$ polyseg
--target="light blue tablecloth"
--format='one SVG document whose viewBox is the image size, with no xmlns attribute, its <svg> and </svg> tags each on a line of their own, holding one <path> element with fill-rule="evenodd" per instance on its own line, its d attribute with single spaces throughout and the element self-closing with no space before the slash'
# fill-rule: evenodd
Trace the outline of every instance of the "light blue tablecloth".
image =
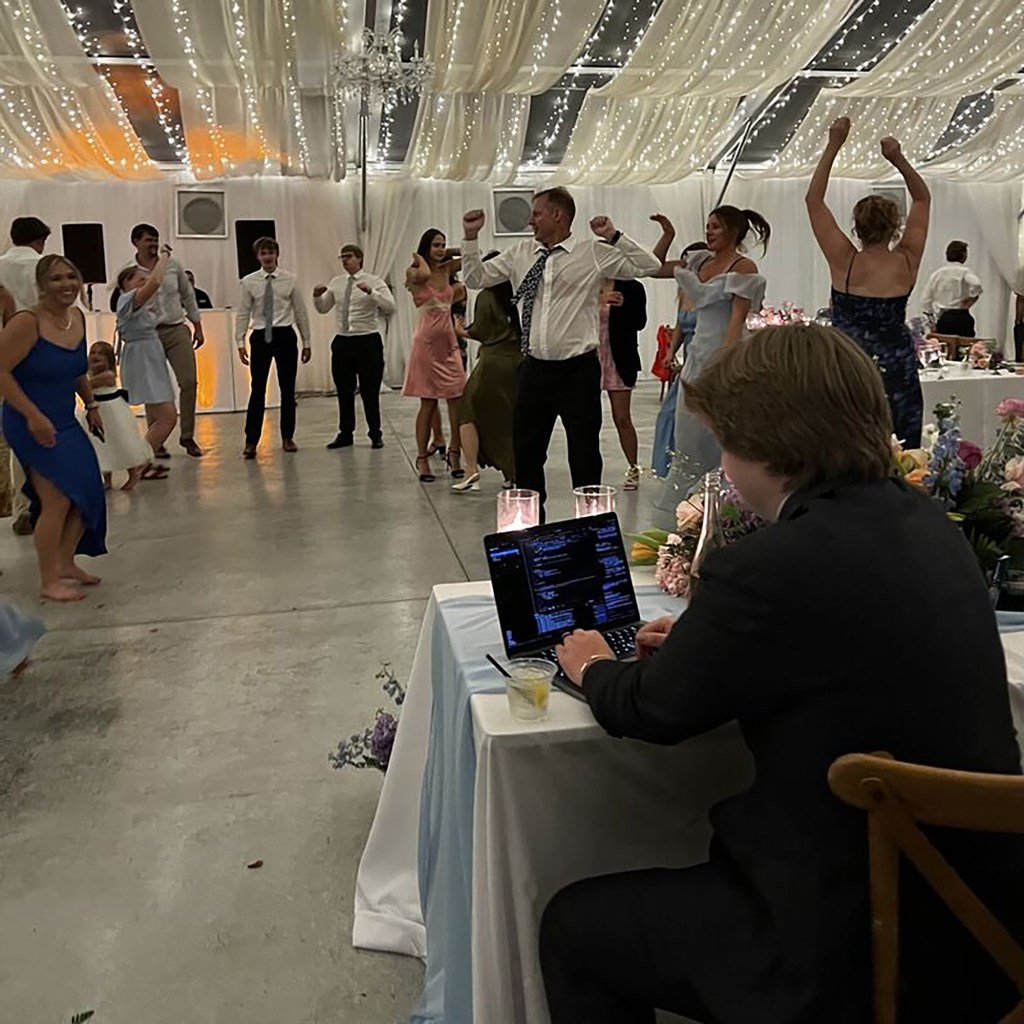
<svg viewBox="0 0 1024 1024">
<path fill-rule="evenodd" d="M 420 818 L 418 871 L 427 942 L 425 991 L 411 1019 L 412 1024 L 472 1024 L 471 896 L 473 851 L 473 804 L 477 763 L 469 698 L 475 693 L 504 692 L 504 681 L 486 659 L 488 653 L 504 662 L 504 654 L 493 599 L 488 597 L 450 599 L 439 604 L 432 642 L 432 711 L 428 756 L 424 774 Z M 647 620 L 667 614 L 678 614 L 683 603 L 664 594 L 653 583 L 636 587 L 642 617 Z"/>
<path fill-rule="evenodd" d="M 427 938 L 427 951 L 424 992 L 410 1024 L 473 1024 L 472 992 L 471 905 L 473 850 L 473 813 L 476 758 L 470 703 L 472 693 L 502 692 L 505 684 L 485 658 L 488 652 L 503 662 L 504 655 L 493 599 L 487 596 L 447 600 L 439 604 L 432 641 L 432 712 L 428 753 L 421 798 L 418 863 L 421 899 Z M 664 594 L 653 583 L 636 588 L 644 619 L 679 613 L 683 603 Z M 1000 632 L 1024 630 L 1024 613 L 998 612 Z"/>
</svg>

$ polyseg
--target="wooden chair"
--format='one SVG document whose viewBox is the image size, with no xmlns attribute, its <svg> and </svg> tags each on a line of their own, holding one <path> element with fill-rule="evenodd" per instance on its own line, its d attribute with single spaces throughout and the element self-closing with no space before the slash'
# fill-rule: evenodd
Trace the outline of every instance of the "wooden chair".
<svg viewBox="0 0 1024 1024">
<path fill-rule="evenodd" d="M 874 984 L 874 1024 L 896 1024 L 899 968 L 898 928 L 899 912 L 899 860 L 901 852 L 1024 995 L 1024 950 L 961 878 L 920 829 L 921 824 L 971 831 L 1024 834 L 1024 777 L 959 772 L 919 766 L 895 761 L 889 754 L 857 754 L 841 757 L 833 763 L 827 776 L 831 790 L 844 802 L 867 812 L 868 826 Z M 1024 1024 L 1024 999 L 998 1023 Z"/>
</svg>

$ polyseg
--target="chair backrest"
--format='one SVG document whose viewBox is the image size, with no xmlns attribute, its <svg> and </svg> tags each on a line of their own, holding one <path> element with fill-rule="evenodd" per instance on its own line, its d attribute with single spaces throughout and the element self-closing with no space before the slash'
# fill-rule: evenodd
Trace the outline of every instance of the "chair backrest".
<svg viewBox="0 0 1024 1024">
<path fill-rule="evenodd" d="M 972 831 L 1024 834 L 1024 777 L 952 771 L 898 762 L 885 753 L 872 755 L 854 754 L 838 758 L 829 769 L 828 782 L 834 794 L 846 803 L 866 811 L 868 820 L 874 978 L 875 1024 L 896 1024 L 899 968 L 898 928 L 899 902 L 899 856 L 904 855 L 1024 995 L 1024 950 L 960 877 L 921 830 L 920 824 Z M 1024 1024 L 1024 1000 L 1000 1023 Z"/>
</svg>

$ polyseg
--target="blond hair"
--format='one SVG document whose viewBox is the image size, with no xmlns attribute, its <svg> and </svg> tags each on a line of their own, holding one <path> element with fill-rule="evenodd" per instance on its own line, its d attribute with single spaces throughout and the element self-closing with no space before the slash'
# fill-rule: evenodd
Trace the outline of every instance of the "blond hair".
<svg viewBox="0 0 1024 1024">
<path fill-rule="evenodd" d="M 878 195 L 870 195 L 858 201 L 854 208 L 854 232 L 863 245 L 888 244 L 899 236 L 902 220 L 900 209 L 896 202 L 890 198 Z"/>
<path fill-rule="evenodd" d="M 41 295 L 53 268 L 64 263 L 74 274 L 81 285 L 82 277 L 80 272 L 73 262 L 61 254 L 49 254 L 39 259 L 36 265 L 35 274 L 37 286 Z"/>
<path fill-rule="evenodd" d="M 825 480 L 881 480 L 893 474 L 891 446 L 892 419 L 881 376 L 875 364 L 855 343 L 835 329 L 810 324 L 764 328 L 745 341 L 724 348 L 696 380 L 685 384 L 686 407 L 707 422 L 724 450 L 746 460 L 766 465 L 771 473 L 788 481 L 792 490 Z"/>
</svg>

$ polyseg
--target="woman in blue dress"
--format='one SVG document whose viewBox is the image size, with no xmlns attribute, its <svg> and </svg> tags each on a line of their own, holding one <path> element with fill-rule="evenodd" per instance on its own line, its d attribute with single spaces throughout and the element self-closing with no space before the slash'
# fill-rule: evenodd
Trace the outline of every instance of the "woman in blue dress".
<svg viewBox="0 0 1024 1024">
<path fill-rule="evenodd" d="M 906 322 L 906 305 L 916 282 L 928 232 L 931 192 L 903 154 L 898 140 L 888 136 L 880 141 L 881 153 L 902 176 L 912 202 L 902 234 L 900 210 L 893 200 L 875 194 L 862 199 L 854 206 L 854 231 L 860 243 L 859 250 L 839 226 L 824 199 L 833 164 L 850 132 L 850 120 L 842 116 L 831 125 L 828 142 L 807 190 L 806 203 L 814 236 L 828 262 L 832 281 L 832 326 L 846 334 L 873 358 L 881 373 L 892 416 L 895 434 L 907 448 L 919 448 L 921 440 L 923 404 L 915 346 Z"/>
<path fill-rule="evenodd" d="M 106 507 L 102 478 L 93 446 L 76 418 L 76 391 L 85 404 L 89 429 L 102 435 L 102 420 L 88 380 L 84 316 L 75 306 L 83 285 L 75 265 L 58 254 L 40 259 L 35 273 L 42 299 L 33 309 L 17 313 L 0 333 L 0 396 L 3 400 L 3 430 L 10 446 L 26 471 L 25 495 L 29 498 L 44 599 L 75 602 L 84 596 L 70 581 L 87 586 L 101 581 L 75 564 L 74 555 L 105 555 Z"/>
<path fill-rule="evenodd" d="M 677 505 L 697 488 L 706 473 L 720 465 L 721 450 L 712 433 L 687 409 L 684 397 L 687 382 L 695 379 L 722 347 L 740 342 L 746 335 L 747 316 L 762 307 L 766 284 L 755 263 L 744 255 L 744 241 L 752 233 L 765 251 L 772 231 L 767 221 L 756 211 L 721 205 L 708 214 L 704 248 L 688 252 L 683 260 L 664 262 L 656 277 L 673 277 L 696 311 L 696 327 L 681 374 L 676 402 L 675 449 L 663 489 L 654 506 L 666 513 L 673 513 Z M 666 235 L 675 231 L 667 219 L 656 215 Z M 653 252 L 664 260 L 661 250 L 657 246 Z"/>
</svg>

